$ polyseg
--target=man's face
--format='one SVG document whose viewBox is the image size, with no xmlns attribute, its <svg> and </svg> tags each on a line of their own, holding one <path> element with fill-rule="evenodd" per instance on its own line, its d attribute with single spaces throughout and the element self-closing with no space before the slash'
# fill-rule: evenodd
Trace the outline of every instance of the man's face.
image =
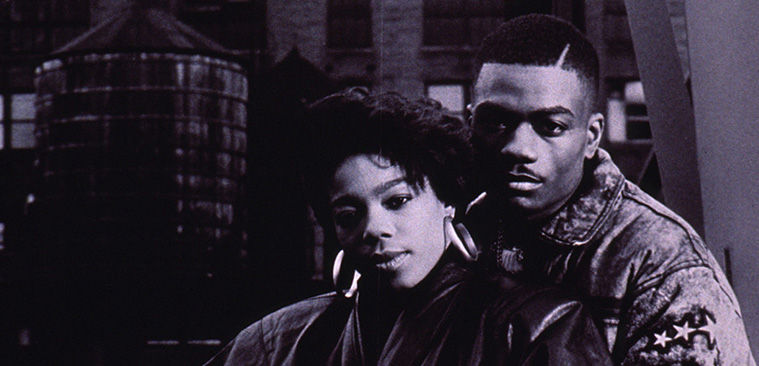
<svg viewBox="0 0 759 366">
<path fill-rule="evenodd" d="M 584 159 L 594 156 L 600 138 L 603 120 L 600 114 L 591 114 L 586 99 L 586 87 L 576 73 L 551 66 L 530 66 L 507 64 L 485 63 L 475 84 L 475 97 L 472 110 L 473 143 L 477 151 L 479 173 L 484 180 L 486 192 L 505 203 L 508 209 L 515 210 L 530 220 L 543 218 L 555 212 L 570 198 L 582 179 Z"/>
</svg>

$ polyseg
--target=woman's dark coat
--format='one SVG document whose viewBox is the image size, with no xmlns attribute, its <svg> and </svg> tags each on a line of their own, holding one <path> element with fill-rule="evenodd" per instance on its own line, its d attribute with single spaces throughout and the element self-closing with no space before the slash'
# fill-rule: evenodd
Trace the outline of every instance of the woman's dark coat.
<svg viewBox="0 0 759 366">
<path fill-rule="evenodd" d="M 398 316 L 391 319 L 386 342 L 370 342 L 380 346 L 374 347 L 361 332 L 367 328 L 362 322 L 380 322 L 381 314 L 373 317 L 358 309 L 361 302 L 382 302 L 362 284 L 357 296 L 349 299 L 335 293 L 317 296 L 286 307 L 267 316 L 245 329 L 206 365 L 369 365 L 468 365 L 602 365 L 611 364 L 606 346 L 581 302 L 567 298 L 558 289 L 521 284 L 503 275 L 486 274 L 451 262 L 438 267 L 421 283 L 407 294 Z M 386 305 L 378 305 L 371 310 L 381 312 Z"/>
</svg>

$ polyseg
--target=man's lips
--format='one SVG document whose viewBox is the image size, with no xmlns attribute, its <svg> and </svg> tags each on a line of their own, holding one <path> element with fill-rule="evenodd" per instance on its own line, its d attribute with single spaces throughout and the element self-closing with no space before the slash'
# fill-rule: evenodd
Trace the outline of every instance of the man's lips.
<svg viewBox="0 0 759 366">
<path fill-rule="evenodd" d="M 510 190 L 527 192 L 535 190 L 542 186 L 542 180 L 534 175 L 526 173 L 516 172 L 508 172 L 506 178 L 506 183 Z"/>
<path fill-rule="evenodd" d="M 396 269 L 409 257 L 410 253 L 405 251 L 384 251 L 386 252 L 376 253 L 372 254 L 371 258 L 376 268 L 385 271 L 391 271 Z"/>
</svg>

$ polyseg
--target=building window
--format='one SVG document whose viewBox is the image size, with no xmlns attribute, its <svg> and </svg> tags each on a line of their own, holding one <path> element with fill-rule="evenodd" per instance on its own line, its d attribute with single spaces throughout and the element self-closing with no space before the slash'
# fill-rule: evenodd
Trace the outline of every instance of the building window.
<svg viewBox="0 0 759 366">
<path fill-rule="evenodd" d="M 371 0 L 328 0 L 328 46 L 334 48 L 362 48 L 371 47 L 372 43 L 371 14 Z"/>
<path fill-rule="evenodd" d="M 652 136 L 642 84 L 640 81 L 629 81 L 616 88 L 612 89 L 607 103 L 607 137 L 610 142 L 616 142 L 650 140 Z"/>
<path fill-rule="evenodd" d="M 648 114 L 644 96 L 642 83 L 638 81 L 626 83 L 624 92 L 625 108 L 625 113 L 627 121 L 627 131 L 626 135 L 629 140 L 650 140 L 652 136 Z"/>
<path fill-rule="evenodd" d="M 426 87 L 426 96 L 440 102 L 444 108 L 448 109 L 451 113 L 462 119 L 464 118 L 465 114 L 466 105 L 468 101 L 467 88 L 464 84 L 431 84 Z"/>
<path fill-rule="evenodd" d="M 26 149 L 36 147 L 37 143 L 34 133 L 35 123 L 35 94 L 31 93 L 24 94 L 13 94 L 0 96 L 0 136 L 0 149 L 5 149 L 7 146 L 14 149 Z"/>
<path fill-rule="evenodd" d="M 479 44 L 485 36 L 494 30 L 504 21 L 520 15 L 531 13 L 551 13 L 553 3 L 549 0 L 424 0 L 424 20 L 423 37 L 424 45 L 434 46 L 449 45 L 468 45 L 475 46 Z"/>
<path fill-rule="evenodd" d="M 11 0 L 4 9 L 0 9 L 0 48 L 6 52 L 21 54 L 36 54 L 47 53 L 64 45 L 88 29 L 90 13 L 90 0 Z"/>
</svg>

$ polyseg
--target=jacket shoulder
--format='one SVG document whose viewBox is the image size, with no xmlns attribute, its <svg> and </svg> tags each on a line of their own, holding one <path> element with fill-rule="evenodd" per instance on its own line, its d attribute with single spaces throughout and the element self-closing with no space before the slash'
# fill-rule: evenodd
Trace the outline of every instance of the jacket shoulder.
<svg viewBox="0 0 759 366">
<path fill-rule="evenodd" d="M 265 316 L 244 329 L 218 354 L 206 364 L 207 366 L 218 365 L 263 365 L 274 364 L 273 360 L 280 360 L 283 356 L 278 348 L 278 346 L 291 344 L 303 330 L 309 327 L 326 312 L 340 299 L 335 292 L 309 298 L 282 308 Z"/>
<path fill-rule="evenodd" d="M 621 193 L 623 199 L 622 204 L 629 207 L 622 207 L 621 210 L 631 210 L 642 223 L 654 223 L 659 227 L 664 227 L 681 237 L 701 242 L 701 239 L 690 224 L 677 214 L 660 202 L 645 192 L 639 187 L 627 179 Z"/>
<path fill-rule="evenodd" d="M 276 337 L 300 330 L 321 316 L 334 303 L 339 299 L 336 293 L 333 292 L 312 297 L 287 306 L 267 315 L 257 322 L 252 324 L 239 334 L 242 335 L 252 332 L 258 327 L 263 328 L 266 337 Z"/>
<path fill-rule="evenodd" d="M 719 266 L 703 240 L 685 220 L 632 183 L 627 180 L 621 194 L 622 198 L 605 231 L 598 239 L 605 248 L 604 252 L 612 252 L 621 260 L 629 259 L 639 264 L 640 274 L 646 273 L 646 267 L 650 270 L 649 276 L 639 277 L 639 286 L 646 287 L 646 282 L 654 283 L 664 277 L 681 270 L 694 267 L 702 267 L 719 272 Z"/>
</svg>

